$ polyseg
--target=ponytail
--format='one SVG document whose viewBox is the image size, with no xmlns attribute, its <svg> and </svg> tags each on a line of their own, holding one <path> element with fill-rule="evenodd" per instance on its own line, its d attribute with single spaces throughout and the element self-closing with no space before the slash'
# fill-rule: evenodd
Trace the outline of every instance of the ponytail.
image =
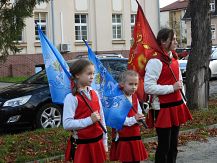
<svg viewBox="0 0 217 163">
<path fill-rule="evenodd" d="M 74 76 L 72 76 L 71 79 L 71 91 L 74 96 L 78 93 L 78 88 L 76 80 Z"/>
</svg>

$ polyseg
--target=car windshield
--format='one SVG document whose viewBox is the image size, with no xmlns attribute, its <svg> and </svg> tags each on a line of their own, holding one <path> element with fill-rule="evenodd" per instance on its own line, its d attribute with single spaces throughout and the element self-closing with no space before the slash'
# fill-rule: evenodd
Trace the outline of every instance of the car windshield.
<svg viewBox="0 0 217 163">
<path fill-rule="evenodd" d="M 101 61 L 108 71 L 109 71 L 116 81 L 118 81 L 118 77 L 120 74 L 122 72 L 127 69 L 127 59 L 122 60 L 112 59 L 102 59 Z M 45 72 L 45 70 L 43 70 L 39 72 L 29 78 L 22 83 L 29 84 L 46 84 L 48 83 L 47 76 Z M 69 65 L 71 64 L 70 62 Z"/>
<path fill-rule="evenodd" d="M 116 81 L 118 81 L 118 77 L 120 76 L 120 73 L 126 70 L 127 70 L 127 64 L 128 60 L 127 59 L 125 60 L 101 60 L 101 61 L 105 67 L 111 74 Z"/>
<path fill-rule="evenodd" d="M 22 83 L 29 84 L 47 84 L 47 76 L 45 72 L 45 70 L 43 70 L 39 72 L 29 78 Z"/>
<path fill-rule="evenodd" d="M 217 58 L 217 50 L 215 50 L 211 55 L 211 59 L 214 60 L 216 60 Z"/>
</svg>

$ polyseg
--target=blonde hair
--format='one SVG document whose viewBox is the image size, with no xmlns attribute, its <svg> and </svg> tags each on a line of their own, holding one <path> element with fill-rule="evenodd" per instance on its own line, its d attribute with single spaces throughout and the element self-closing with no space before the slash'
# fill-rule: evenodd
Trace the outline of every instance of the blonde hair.
<svg viewBox="0 0 217 163">
<path fill-rule="evenodd" d="M 122 72 L 120 76 L 119 77 L 119 83 L 125 83 L 125 82 L 127 78 L 127 76 L 133 76 L 138 77 L 138 73 L 136 71 L 132 70 L 127 70 L 123 72 Z"/>
</svg>

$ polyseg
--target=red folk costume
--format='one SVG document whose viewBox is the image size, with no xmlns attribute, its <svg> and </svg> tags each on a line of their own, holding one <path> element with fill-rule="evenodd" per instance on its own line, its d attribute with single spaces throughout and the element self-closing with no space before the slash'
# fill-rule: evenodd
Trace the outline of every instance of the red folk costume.
<svg viewBox="0 0 217 163">
<path fill-rule="evenodd" d="M 115 141 L 116 132 L 115 129 L 112 129 L 112 137 L 113 139 L 110 152 L 110 160 L 113 161 L 118 161 L 124 162 L 137 161 L 146 160 L 148 156 L 148 154 L 141 139 L 140 131 L 140 127 L 137 123 L 131 126 L 122 126 L 124 127 L 120 130 L 118 132 L 119 137 L 117 141 Z M 132 100 L 133 106 L 135 109 L 137 113 L 138 111 L 138 102 L 136 94 L 134 94 L 133 96 L 132 94 Z M 127 117 L 132 117 L 136 114 L 134 110 L 132 109 L 131 109 L 128 114 Z"/>
<path fill-rule="evenodd" d="M 85 128 L 77 130 L 77 134 L 78 138 L 77 143 L 77 148 L 75 152 L 74 163 L 101 163 L 105 162 L 106 158 L 106 154 L 102 138 L 103 132 L 99 124 L 95 123 Z M 91 112 L 87 105 L 82 98 L 80 94 L 76 95 L 78 101 L 78 105 L 75 112 L 75 116 L 74 119 L 80 119 L 85 118 L 91 116 Z M 96 111 L 100 112 L 100 108 L 99 101 L 98 97 L 95 91 L 91 90 L 90 89 L 91 100 L 85 97 L 88 102 L 94 111 Z M 69 158 L 66 158 L 66 161 L 68 161 Z M 70 154 L 69 153 L 67 154 L 66 152 L 66 156 Z"/>
<path fill-rule="evenodd" d="M 168 94 L 162 95 L 158 95 L 160 105 L 160 109 L 154 126 L 157 128 L 169 128 L 173 126 L 179 126 L 189 120 L 192 120 L 192 117 L 190 113 L 188 108 L 182 98 L 180 91 L 175 91 L 175 92 Z M 166 63 L 162 62 L 163 66 L 162 65 L 162 70 L 158 80 L 157 79 L 157 84 L 162 85 L 172 85 L 176 82 L 171 71 L 169 67 Z M 178 59 L 172 58 L 172 60 L 170 66 L 175 75 L 176 79 L 180 79 L 180 75 L 179 64 L 177 60 Z M 149 113 L 149 114 L 146 120 L 148 125 L 153 127 L 153 122 L 151 122 L 153 119 L 153 115 Z"/>
</svg>

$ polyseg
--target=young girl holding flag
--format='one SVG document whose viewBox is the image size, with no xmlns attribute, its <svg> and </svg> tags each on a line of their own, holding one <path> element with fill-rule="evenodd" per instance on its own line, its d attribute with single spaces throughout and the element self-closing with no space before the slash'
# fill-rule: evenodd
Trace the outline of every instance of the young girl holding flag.
<svg viewBox="0 0 217 163">
<path fill-rule="evenodd" d="M 69 140 L 67 149 L 65 155 L 65 160 L 69 161 L 73 159 L 70 155 L 71 150 L 70 149 L 73 142 L 77 145 L 74 155 L 74 163 L 101 163 L 105 162 L 106 158 L 107 144 L 107 135 L 102 129 L 105 125 L 104 116 L 102 106 L 100 102 L 98 94 L 93 90 L 92 90 L 90 86 L 93 80 L 94 74 L 94 65 L 89 61 L 84 59 L 80 59 L 75 61 L 70 68 L 70 72 L 72 75 L 71 83 L 72 89 L 72 93 L 68 94 L 64 100 L 63 117 L 63 126 L 65 130 L 73 131 L 73 134 L 71 138 L 71 144 Z"/>
<path fill-rule="evenodd" d="M 115 161 L 119 160 L 120 161 L 124 163 L 128 162 L 129 163 L 138 163 L 142 160 L 146 160 L 148 156 L 147 152 L 141 139 L 140 131 L 140 127 L 138 123 L 139 121 L 144 119 L 144 116 L 141 109 L 136 95 L 135 92 L 137 90 L 139 79 L 138 74 L 134 71 L 130 70 L 126 70 L 128 71 L 123 72 L 120 77 L 120 83 L 119 83 L 121 88 L 133 106 L 129 112 L 125 120 L 124 125 L 122 129 L 118 131 L 115 131 L 115 129 L 112 129 L 112 133 L 113 141 L 111 146 L 110 155 L 110 160 Z"/>
</svg>

